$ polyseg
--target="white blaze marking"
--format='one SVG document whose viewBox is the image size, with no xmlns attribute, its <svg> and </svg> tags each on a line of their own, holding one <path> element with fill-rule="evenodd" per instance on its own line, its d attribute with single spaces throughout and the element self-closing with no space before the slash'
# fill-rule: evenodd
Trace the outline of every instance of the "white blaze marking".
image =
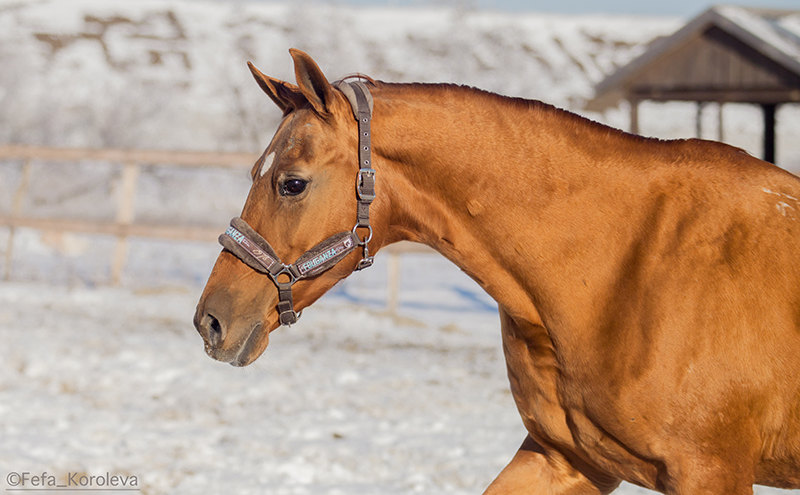
<svg viewBox="0 0 800 495">
<path fill-rule="evenodd" d="M 273 151 L 268 154 L 265 158 L 263 163 L 262 164 L 259 176 L 262 177 L 271 166 L 275 158 L 275 152 Z"/>
</svg>

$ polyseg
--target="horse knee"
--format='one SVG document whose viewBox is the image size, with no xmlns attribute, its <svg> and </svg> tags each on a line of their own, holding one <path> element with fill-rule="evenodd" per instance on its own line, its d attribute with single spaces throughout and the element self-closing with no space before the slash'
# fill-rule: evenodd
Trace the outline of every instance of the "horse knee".
<svg viewBox="0 0 800 495">
<path fill-rule="evenodd" d="M 566 458 L 555 452 L 549 452 L 528 436 L 512 460 L 485 491 L 483 495 L 519 495 L 544 492 L 556 495 L 599 495 L 611 493 L 619 484 L 619 480 L 582 472 L 571 464 Z"/>
</svg>

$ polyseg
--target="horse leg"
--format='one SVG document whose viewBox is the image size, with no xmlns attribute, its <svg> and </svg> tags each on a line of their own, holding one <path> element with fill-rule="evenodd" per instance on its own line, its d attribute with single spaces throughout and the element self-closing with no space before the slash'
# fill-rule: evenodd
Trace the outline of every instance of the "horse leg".
<svg viewBox="0 0 800 495">
<path fill-rule="evenodd" d="M 547 452 L 528 435 L 512 460 L 485 491 L 483 495 L 516 495 L 545 493 L 555 495 L 602 495 L 610 493 L 618 486 L 619 481 L 613 480 L 598 483 L 592 481 L 572 465 L 561 455 Z"/>
</svg>

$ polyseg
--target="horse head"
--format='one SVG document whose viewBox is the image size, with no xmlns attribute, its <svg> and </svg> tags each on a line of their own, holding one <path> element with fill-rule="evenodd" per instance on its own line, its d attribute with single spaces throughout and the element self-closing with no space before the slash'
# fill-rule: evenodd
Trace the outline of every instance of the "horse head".
<svg viewBox="0 0 800 495">
<path fill-rule="evenodd" d="M 252 184 L 240 218 L 234 219 L 220 241 L 225 248 L 218 258 L 198 304 L 193 323 L 205 341 L 206 352 L 214 358 L 240 367 L 253 362 L 267 347 L 270 332 L 283 324 L 292 324 L 302 309 L 312 303 L 344 277 L 370 263 L 367 247 L 372 235 L 369 213 L 374 193 L 374 177 L 369 158 L 369 92 L 363 83 L 331 85 L 312 58 L 298 50 L 290 50 L 294 63 L 297 85 L 266 76 L 252 65 L 248 64 L 258 84 L 283 112 L 283 118 L 270 144 L 252 168 Z M 372 218 L 380 217 L 380 200 L 372 208 Z"/>
</svg>

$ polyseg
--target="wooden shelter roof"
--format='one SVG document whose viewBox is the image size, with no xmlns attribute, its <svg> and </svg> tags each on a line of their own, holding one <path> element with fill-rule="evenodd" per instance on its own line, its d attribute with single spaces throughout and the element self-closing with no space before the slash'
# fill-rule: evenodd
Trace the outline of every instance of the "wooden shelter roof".
<svg viewBox="0 0 800 495">
<path fill-rule="evenodd" d="M 598 111 L 617 104 L 620 99 L 668 101 L 672 100 L 757 103 L 762 104 L 777 104 L 789 102 L 800 102 L 800 10 L 759 9 L 729 6 L 716 6 L 707 10 L 690 21 L 673 35 L 654 40 L 644 53 L 596 85 L 596 97 L 588 103 L 587 109 Z"/>
</svg>

